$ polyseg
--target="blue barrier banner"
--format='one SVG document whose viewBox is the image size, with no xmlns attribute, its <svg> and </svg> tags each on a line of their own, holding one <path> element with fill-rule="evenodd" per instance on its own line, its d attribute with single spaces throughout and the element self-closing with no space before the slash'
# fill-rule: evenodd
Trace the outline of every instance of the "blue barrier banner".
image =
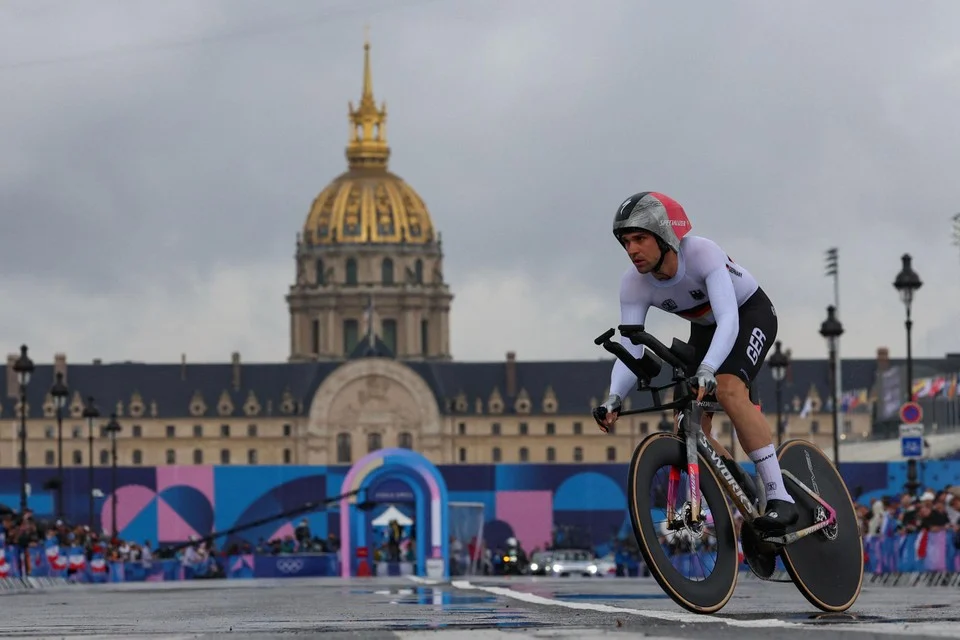
<svg viewBox="0 0 960 640">
<path fill-rule="evenodd" d="M 263 577 L 275 578 L 280 577 L 334 577 L 339 574 L 335 554 L 312 554 L 305 555 L 255 556 L 254 567 L 254 576 L 258 578 Z"/>
</svg>

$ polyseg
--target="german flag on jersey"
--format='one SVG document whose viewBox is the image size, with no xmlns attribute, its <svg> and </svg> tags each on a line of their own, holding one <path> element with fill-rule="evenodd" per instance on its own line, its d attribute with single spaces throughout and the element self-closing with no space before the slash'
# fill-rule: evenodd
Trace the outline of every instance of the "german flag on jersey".
<svg viewBox="0 0 960 640">
<path fill-rule="evenodd" d="M 687 320 L 694 322 L 703 322 L 712 312 L 712 308 L 709 300 L 689 309 L 674 312 L 679 316 Z"/>
</svg>

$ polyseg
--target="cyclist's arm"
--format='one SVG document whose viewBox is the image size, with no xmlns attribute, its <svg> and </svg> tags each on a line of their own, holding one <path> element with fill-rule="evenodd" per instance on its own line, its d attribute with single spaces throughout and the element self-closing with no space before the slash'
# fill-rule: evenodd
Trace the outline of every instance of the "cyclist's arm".
<svg viewBox="0 0 960 640">
<path fill-rule="evenodd" d="M 645 318 L 650 305 L 649 296 L 635 272 L 628 271 L 621 280 L 620 295 L 621 324 L 628 324 L 641 325 L 645 323 Z M 610 388 L 610 393 L 618 396 L 623 400 L 637 383 L 637 377 L 618 358 L 614 364 L 611 375 Z M 627 351 L 637 358 L 643 357 L 644 345 L 635 345 L 627 338 L 621 336 L 620 341 Z"/>
<path fill-rule="evenodd" d="M 735 288 L 727 268 L 727 256 L 720 247 L 711 241 L 699 242 L 697 262 L 703 270 L 710 303 L 717 327 L 708 350 L 701 363 L 710 367 L 716 371 L 729 355 L 734 345 L 739 332 L 739 310 Z"/>
</svg>

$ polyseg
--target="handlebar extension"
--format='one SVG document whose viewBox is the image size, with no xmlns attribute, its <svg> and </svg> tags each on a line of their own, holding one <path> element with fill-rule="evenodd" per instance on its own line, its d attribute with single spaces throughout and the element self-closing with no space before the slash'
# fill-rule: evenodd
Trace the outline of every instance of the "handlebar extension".
<svg viewBox="0 0 960 640">
<path fill-rule="evenodd" d="M 643 325 L 619 325 L 618 329 L 623 336 L 629 338 L 634 345 L 642 345 L 650 349 L 661 359 L 669 364 L 676 369 L 685 370 L 688 365 L 655 337 L 651 334 L 646 332 Z M 673 348 L 684 351 L 689 351 L 689 345 L 682 344 L 688 349 L 681 349 L 681 344 L 674 337 Z"/>
</svg>

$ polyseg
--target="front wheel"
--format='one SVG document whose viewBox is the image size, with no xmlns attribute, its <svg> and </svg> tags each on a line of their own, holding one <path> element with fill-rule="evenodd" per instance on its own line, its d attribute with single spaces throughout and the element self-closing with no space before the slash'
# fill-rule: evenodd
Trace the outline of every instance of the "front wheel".
<svg viewBox="0 0 960 640">
<path fill-rule="evenodd" d="M 701 522 L 698 526 L 689 522 L 688 514 L 686 460 L 685 444 L 676 434 L 653 433 L 639 444 L 632 457 L 628 480 L 628 503 L 633 529 L 641 552 L 650 572 L 663 589 L 677 604 L 691 612 L 709 614 L 720 610 L 730 599 L 734 591 L 739 570 L 735 528 L 731 512 L 718 480 L 705 459 L 699 456 L 701 504 Z M 672 472 L 679 482 L 668 506 L 668 485 Z M 667 511 L 680 516 L 672 528 L 667 520 Z"/>
<path fill-rule="evenodd" d="M 818 447 L 804 440 L 790 440 L 782 445 L 778 453 L 781 468 L 790 472 L 817 494 L 836 511 L 837 520 L 835 524 L 800 539 L 784 547 L 781 552 L 785 567 L 797 587 L 811 604 L 825 612 L 842 612 L 852 606 L 861 591 L 864 570 L 862 538 L 855 509 L 845 484 L 835 466 Z M 800 530 L 826 518 L 826 513 L 819 504 L 791 479 L 785 479 L 786 488 L 797 504 L 801 517 L 791 529 Z"/>
</svg>

